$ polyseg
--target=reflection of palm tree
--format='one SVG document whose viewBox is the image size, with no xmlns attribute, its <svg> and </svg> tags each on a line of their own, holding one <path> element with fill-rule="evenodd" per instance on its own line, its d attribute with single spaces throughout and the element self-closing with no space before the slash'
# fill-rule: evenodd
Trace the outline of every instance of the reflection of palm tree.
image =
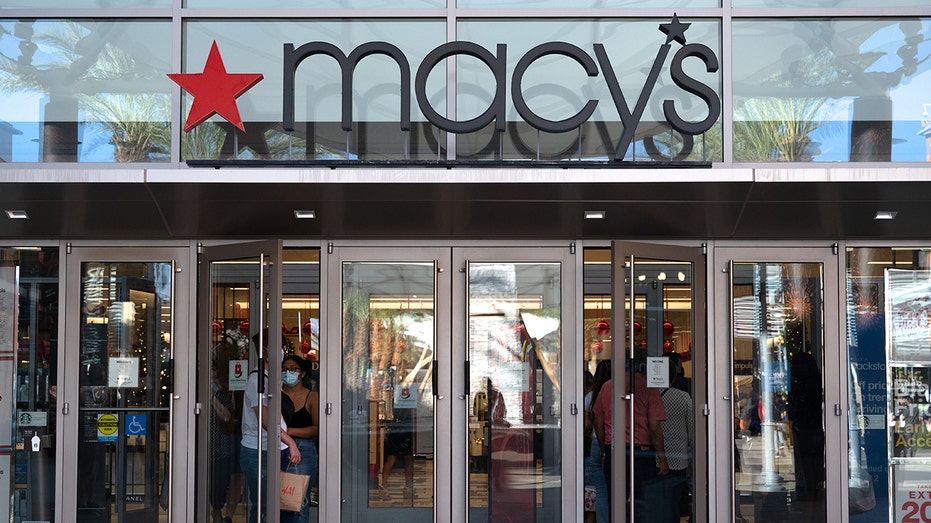
<svg viewBox="0 0 931 523">
<path fill-rule="evenodd" d="M 912 20 L 867 22 L 812 21 L 792 23 L 793 38 L 803 43 L 785 48 L 779 67 L 789 64 L 788 68 L 751 87 L 745 86 L 739 89 L 755 93 L 735 113 L 735 121 L 744 115 L 749 121 L 735 124 L 735 158 L 739 161 L 809 161 L 817 151 L 813 149 L 809 134 L 822 125 L 817 119 L 822 111 L 829 108 L 828 100 L 846 98 L 853 99 L 850 146 L 850 161 L 891 161 L 892 131 L 892 104 L 889 91 L 912 78 L 931 55 L 919 56 L 919 45 L 928 40 L 922 20 Z M 790 97 L 782 96 L 787 92 L 793 93 Z"/>
<path fill-rule="evenodd" d="M 105 94 L 81 97 L 87 112 L 100 120 L 100 124 L 110 132 L 111 137 L 108 143 L 114 147 L 114 160 L 118 162 L 134 162 L 149 161 L 160 156 L 167 158 L 171 135 L 171 131 L 167 119 L 169 102 L 166 95 L 162 101 L 150 94 Z"/>
<path fill-rule="evenodd" d="M 734 113 L 734 157 L 739 161 L 769 162 L 774 161 L 796 162 L 810 161 L 818 154 L 810 135 L 824 124 L 817 119 L 827 101 L 826 97 L 781 97 L 761 96 L 748 99 L 736 107 Z M 788 72 L 773 75 L 762 84 L 783 90 L 801 85 L 827 85 L 834 79 L 829 55 L 826 51 L 794 63 Z"/>
<path fill-rule="evenodd" d="M 819 113 L 826 100 L 822 98 L 785 98 L 763 97 L 747 99 L 741 107 L 735 109 L 735 120 L 739 118 L 746 121 L 735 121 L 734 128 L 734 156 L 739 161 L 763 162 L 776 161 L 796 162 L 811 161 L 816 154 L 810 134 L 823 125 L 817 118 Z"/>
<path fill-rule="evenodd" d="M 155 74 L 144 70 L 129 53 L 113 44 L 126 28 L 124 24 L 47 20 L 38 24 L 24 21 L 15 23 L 13 37 L 19 39 L 20 56 L 14 59 L 0 54 L 0 90 L 8 92 L 40 92 L 48 95 L 43 124 L 43 161 L 77 161 L 79 110 L 86 111 L 89 121 L 95 121 L 110 133 L 109 143 L 114 146 L 114 160 L 122 162 L 147 161 L 160 158 L 170 149 L 169 94 L 152 94 L 149 82 Z M 0 25 L 0 39 L 11 34 Z"/>
</svg>

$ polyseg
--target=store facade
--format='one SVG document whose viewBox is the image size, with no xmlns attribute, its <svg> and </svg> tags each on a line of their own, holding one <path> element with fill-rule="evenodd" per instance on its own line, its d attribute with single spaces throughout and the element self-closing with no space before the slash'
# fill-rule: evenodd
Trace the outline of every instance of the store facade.
<svg viewBox="0 0 931 523">
<path fill-rule="evenodd" d="M 158 0 L 115 6 L 103 1 L 6 0 L 0 11 L 0 225 L 0 420 L 12 420 L 0 429 L 0 517 L 15 521 L 246 521 L 250 509 L 278 520 L 282 457 L 273 442 L 262 452 L 249 414 L 286 413 L 311 479 L 302 516 L 311 521 L 582 521 L 589 508 L 596 520 L 729 521 L 931 521 L 931 235 L 925 221 L 930 191 L 931 11 L 919 1 L 900 0 L 876 9 L 856 0 L 792 3 L 751 0 L 625 1 L 576 3 L 405 0 L 391 3 L 281 0 L 259 7 L 240 0 Z M 615 437 L 607 463 L 591 430 L 610 412 Z M 660 410 L 664 406 L 665 460 L 640 457 L 661 447 L 645 420 Z M 267 405 L 255 400 L 263 361 L 268 361 Z M 290 369 L 301 371 L 300 384 L 278 387 Z"/>
</svg>

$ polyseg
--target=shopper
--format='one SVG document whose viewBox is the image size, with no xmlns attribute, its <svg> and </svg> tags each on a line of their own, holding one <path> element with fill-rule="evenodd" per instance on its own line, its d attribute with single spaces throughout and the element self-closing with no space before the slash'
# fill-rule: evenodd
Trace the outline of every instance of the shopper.
<svg viewBox="0 0 931 523">
<path fill-rule="evenodd" d="M 670 386 L 662 391 L 661 395 L 667 419 L 661 422 L 665 452 L 669 471 L 668 477 L 657 483 L 657 495 L 668 501 L 657 505 L 658 516 L 656 520 L 660 522 L 679 523 L 681 516 L 689 516 L 691 505 L 689 501 L 689 473 L 691 462 L 691 443 L 693 430 L 692 401 L 688 393 L 674 386 L 677 381 L 684 373 L 679 354 L 673 353 L 668 355 L 669 364 Z"/>
<path fill-rule="evenodd" d="M 262 387 L 260 392 L 260 377 L 258 369 L 251 371 L 248 377 L 244 398 L 242 425 L 242 437 L 240 449 L 240 463 L 248 486 L 250 502 L 248 523 L 258 523 L 259 519 L 257 502 L 259 488 L 267 492 L 263 465 L 260 477 L 258 461 L 259 452 L 266 452 L 268 436 L 267 434 L 268 422 L 267 395 L 263 393 L 268 390 L 268 363 L 266 358 L 264 362 Z M 280 447 L 282 453 L 287 452 L 288 458 L 293 464 L 300 464 L 301 455 L 296 442 L 287 433 L 287 427 L 279 415 L 274 416 L 280 420 Z M 258 348 L 258 335 L 254 335 L 253 340 Z M 258 416 L 261 397 L 262 415 Z M 267 328 L 266 330 L 265 343 L 267 343 Z"/>
<path fill-rule="evenodd" d="M 608 501 L 608 490 L 602 462 L 602 450 L 597 438 L 594 437 L 594 418 L 592 408 L 600 393 L 604 384 L 611 378 L 611 360 L 603 360 L 598 363 L 590 389 L 584 397 L 584 420 L 585 434 L 584 439 L 587 450 L 584 454 L 585 514 L 585 523 L 607 523 L 610 517 L 610 513 Z"/>
<path fill-rule="evenodd" d="M 657 478 L 668 474 L 668 466 L 665 455 L 662 430 L 660 422 L 667 418 L 658 389 L 647 387 L 646 372 L 646 350 L 638 350 L 635 358 L 629 361 L 630 368 L 627 373 L 628 383 L 632 383 L 634 418 L 634 427 L 626 426 L 627 462 L 634 467 L 634 487 L 631 495 L 629 481 L 627 485 L 627 499 L 633 499 L 635 511 L 635 522 L 649 521 L 650 517 L 647 513 L 651 508 L 645 495 L 647 484 Z M 613 400 L 613 381 L 609 380 L 603 386 L 593 407 L 595 433 L 603 452 L 603 463 L 609 491 L 609 501 L 611 503 L 613 426 L 612 418 Z M 634 453 L 631 457 L 629 450 L 631 438 L 633 438 Z"/>
<path fill-rule="evenodd" d="M 311 491 L 317 479 L 318 467 L 318 457 L 316 443 L 319 429 L 318 408 L 318 393 L 305 386 L 305 380 L 309 373 L 309 362 L 297 355 L 289 355 L 282 361 L 282 379 L 284 395 L 293 402 L 295 409 L 288 425 L 287 432 L 296 442 L 302 458 L 296 468 L 283 463 L 290 471 L 309 476 L 310 478 L 300 512 L 281 511 L 281 523 L 299 522 L 306 523 L 309 519 L 309 510 L 311 499 Z"/>
</svg>

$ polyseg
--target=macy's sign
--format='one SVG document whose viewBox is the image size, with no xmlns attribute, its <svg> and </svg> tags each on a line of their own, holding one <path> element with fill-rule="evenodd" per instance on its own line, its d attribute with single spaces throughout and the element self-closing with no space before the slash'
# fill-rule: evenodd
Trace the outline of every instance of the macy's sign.
<svg viewBox="0 0 931 523">
<path fill-rule="evenodd" d="M 680 89 L 697 97 L 707 106 L 707 114 L 701 121 L 688 121 L 680 116 L 674 100 L 662 100 L 663 114 L 669 126 L 688 138 L 708 131 L 720 115 L 721 103 L 713 88 L 690 76 L 683 69 L 683 62 L 688 59 L 702 60 L 708 73 L 718 72 L 718 59 L 710 48 L 702 44 L 687 43 L 684 34 L 690 24 L 680 22 L 675 14 L 670 22 L 659 26 L 667 40 L 658 50 L 642 90 L 632 108 L 622 90 L 603 44 L 593 43 L 594 58 L 578 46 L 564 42 L 547 42 L 530 49 L 520 59 L 511 73 L 511 101 L 522 119 L 537 130 L 550 133 L 563 133 L 577 128 L 593 116 L 598 100 L 588 100 L 575 115 L 561 120 L 552 120 L 540 116 L 529 107 L 524 96 L 523 76 L 534 62 L 547 55 L 561 55 L 572 59 L 591 77 L 603 76 L 624 129 L 615 149 L 614 159 L 620 161 L 634 137 L 649 98 L 675 41 L 682 45 L 673 56 L 669 67 L 672 80 Z M 420 111 L 431 124 L 449 133 L 472 133 L 494 123 L 496 131 L 503 132 L 506 124 L 507 44 L 498 44 L 494 53 L 473 42 L 455 41 L 438 46 L 428 53 L 417 69 L 414 78 L 414 92 Z M 295 77 L 301 62 L 314 55 L 326 55 L 337 61 L 341 72 L 341 125 L 344 132 L 352 129 L 352 85 L 355 68 L 363 58 L 375 54 L 387 56 L 397 64 L 400 75 L 400 129 L 408 132 L 411 127 L 411 66 L 405 54 L 395 45 L 379 41 L 361 44 L 347 55 L 332 43 L 314 41 L 295 47 L 294 43 L 284 43 L 283 60 L 282 126 L 287 131 L 293 131 L 295 122 Z M 428 99 L 426 88 L 428 76 L 441 61 L 456 55 L 466 55 L 480 60 L 492 73 L 495 84 L 493 100 L 481 114 L 468 120 L 452 120 L 438 113 Z M 219 114 L 244 131 L 235 99 L 262 79 L 262 74 L 227 74 L 214 43 L 203 73 L 167 75 L 195 96 L 184 128 L 187 132 L 214 114 Z"/>
</svg>

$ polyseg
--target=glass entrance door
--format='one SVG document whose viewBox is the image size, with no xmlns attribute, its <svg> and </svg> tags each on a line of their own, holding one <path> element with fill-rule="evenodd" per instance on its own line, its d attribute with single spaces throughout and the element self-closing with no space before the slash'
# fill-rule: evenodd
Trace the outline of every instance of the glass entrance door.
<svg viewBox="0 0 931 523">
<path fill-rule="evenodd" d="M 281 286 L 282 248 L 279 240 L 205 248 L 201 258 L 200 271 L 200 322 L 198 332 L 202 379 L 198 383 L 199 442 L 198 469 L 206 472 L 198 476 L 198 491 L 197 520 L 246 522 L 279 521 L 279 489 L 282 460 L 280 430 L 285 411 L 282 407 L 281 367 L 284 332 L 282 325 Z"/>
<path fill-rule="evenodd" d="M 74 448 L 66 453 L 65 468 L 74 472 L 74 500 L 67 500 L 65 506 L 74 506 L 63 519 L 82 522 L 156 522 L 172 520 L 172 513 L 182 513 L 188 473 L 183 453 L 175 455 L 187 426 L 185 417 L 176 415 L 187 402 L 183 385 L 187 372 L 177 373 L 174 362 L 180 351 L 174 342 L 187 327 L 190 305 L 181 289 L 186 289 L 190 272 L 187 249 L 98 249 L 76 248 L 67 257 L 67 347 L 73 347 L 65 356 L 69 370 L 63 414 L 74 416 L 65 426 L 65 441 L 73 442 Z"/>
<path fill-rule="evenodd" d="M 829 445 L 846 437 L 840 422 L 843 411 L 839 393 L 842 369 L 824 365 L 827 361 L 841 361 L 836 352 L 840 349 L 838 312 L 837 259 L 828 248 L 818 249 L 716 249 L 715 256 L 722 269 L 716 287 L 724 293 L 716 312 L 720 339 L 729 339 L 730 364 L 717 366 L 722 403 L 731 420 L 727 441 L 719 440 L 718 449 L 729 445 L 733 454 L 729 471 L 718 472 L 731 480 L 733 495 L 729 511 L 736 522 L 840 520 L 844 476 L 840 457 L 846 457 L 846 446 Z"/>
<path fill-rule="evenodd" d="M 439 437 L 436 425 L 449 414 L 449 394 L 439 394 L 440 366 L 448 363 L 449 342 L 438 335 L 438 322 L 449 322 L 448 286 L 449 250 L 417 249 L 398 250 L 337 248 L 329 264 L 332 286 L 331 299 L 339 301 L 328 309 L 342 312 L 330 321 L 327 332 L 338 337 L 339 357 L 327 359 L 328 374 L 342 378 L 334 381 L 329 390 L 340 389 L 331 397 L 339 398 L 338 423 L 339 460 L 326 460 L 339 465 L 339 494 L 341 514 L 330 513 L 344 521 L 433 521 L 437 507 L 449 507 L 438 502 L 440 484 L 448 485 L 448 479 L 437 481 L 450 467 L 448 432 Z M 333 402 L 327 402 L 325 410 L 332 413 Z"/>
<path fill-rule="evenodd" d="M 465 427 L 468 438 L 468 516 L 470 521 L 562 521 L 563 457 L 563 366 L 562 349 L 566 311 L 564 307 L 564 265 L 559 261 L 497 261 L 479 258 L 466 260 L 467 351 L 463 371 L 468 401 Z"/>
<path fill-rule="evenodd" d="M 574 303 L 572 256 L 567 249 L 460 249 L 440 248 L 390 249 L 335 247 L 328 265 L 330 310 L 341 310 L 340 317 L 329 319 L 327 332 L 337 336 L 341 357 L 327 359 L 327 373 L 341 376 L 324 408 L 338 420 L 338 453 L 323 458 L 338 463 L 341 481 L 326 500 L 337 498 L 341 521 L 575 521 L 576 511 L 563 503 L 563 484 L 574 482 L 573 451 L 562 451 L 574 443 L 575 430 L 563 430 L 568 410 L 563 389 L 563 372 L 574 372 L 577 365 L 562 358 L 561 342 L 573 336 L 572 321 L 563 304 Z"/>
<path fill-rule="evenodd" d="M 615 241 L 613 248 L 615 306 L 613 310 L 613 324 L 625 327 L 612 330 L 618 335 L 608 336 L 611 327 L 596 323 L 593 327 L 598 349 L 589 362 L 597 377 L 590 408 L 595 437 L 593 453 L 601 452 L 609 489 L 610 505 L 615 521 L 680 521 L 680 517 L 704 522 L 707 517 L 706 507 L 696 492 L 706 492 L 707 450 L 707 424 L 705 415 L 706 373 L 704 298 L 705 294 L 704 259 L 700 249 Z M 604 342 L 613 345 L 613 380 L 601 385 L 599 369 L 612 355 L 603 351 Z"/>
</svg>

